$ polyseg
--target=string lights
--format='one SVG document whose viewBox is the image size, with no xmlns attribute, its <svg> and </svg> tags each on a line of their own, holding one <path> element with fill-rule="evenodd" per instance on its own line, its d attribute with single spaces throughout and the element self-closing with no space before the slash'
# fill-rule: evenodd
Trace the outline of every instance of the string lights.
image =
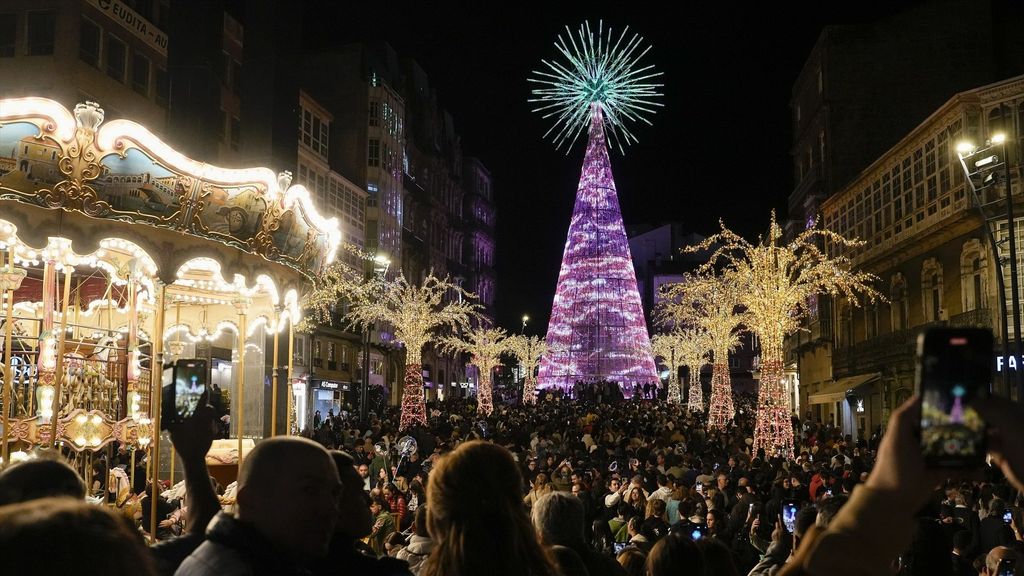
<svg viewBox="0 0 1024 576">
<path fill-rule="evenodd" d="M 508 350 L 522 366 L 524 373 L 524 387 L 522 400 L 524 404 L 534 404 L 536 400 L 536 379 L 534 375 L 542 357 L 548 353 L 548 348 L 545 338 L 537 336 L 515 335 L 508 338 Z"/>
<path fill-rule="evenodd" d="M 799 329 L 808 314 L 808 302 L 819 293 L 845 298 L 856 306 L 860 298 L 873 302 L 885 299 L 869 285 L 878 280 L 870 273 L 853 270 L 851 260 L 843 254 L 844 250 L 862 245 L 862 241 L 848 239 L 836 233 L 812 225 L 787 243 L 773 211 L 767 234 L 752 244 L 721 224 L 721 231 L 686 251 L 714 250 L 711 257 L 700 271 L 711 275 L 716 268 L 721 270 L 726 285 L 736 286 L 744 311 L 744 323 L 759 337 L 761 344 L 761 373 L 753 450 L 764 449 L 766 454 L 792 456 L 794 447 L 790 410 L 783 381 L 783 350 L 785 337 Z M 832 248 L 828 254 L 819 247 L 825 243 Z"/>
<path fill-rule="evenodd" d="M 491 377 L 493 371 L 500 363 L 500 358 L 503 353 L 509 352 L 510 341 L 505 330 L 498 328 L 477 327 L 465 332 L 464 337 L 452 336 L 446 337 L 440 340 L 440 347 L 450 354 L 467 353 L 471 356 L 470 363 L 479 369 L 479 381 L 477 391 L 478 413 L 489 416 L 493 410 Z"/>
<path fill-rule="evenodd" d="M 347 291 L 351 306 L 346 318 L 351 326 L 366 329 L 375 323 L 382 322 L 392 326 L 396 340 L 406 346 L 406 367 L 400 425 L 400 430 L 404 430 L 416 423 L 427 424 L 423 390 L 422 367 L 422 350 L 425 345 L 435 339 L 439 330 L 446 329 L 455 332 L 468 329 L 472 318 L 478 315 L 479 304 L 472 301 L 476 297 L 448 279 L 429 274 L 420 285 L 410 284 L 401 272 L 394 280 L 379 277 L 347 285 Z"/>
<path fill-rule="evenodd" d="M 656 314 L 662 324 L 690 327 L 706 336 L 712 355 L 713 364 L 708 424 L 714 428 L 725 428 L 734 418 L 734 409 L 728 355 L 738 346 L 743 317 L 738 311 L 740 288 L 715 275 L 713 269 L 702 269 L 698 273 L 684 275 L 681 282 L 665 285 L 662 289 L 662 301 Z"/>
</svg>

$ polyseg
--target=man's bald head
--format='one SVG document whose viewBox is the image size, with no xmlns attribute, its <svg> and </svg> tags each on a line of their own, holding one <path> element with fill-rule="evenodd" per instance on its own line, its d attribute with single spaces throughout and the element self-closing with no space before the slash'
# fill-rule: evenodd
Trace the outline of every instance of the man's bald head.
<svg viewBox="0 0 1024 576">
<path fill-rule="evenodd" d="M 66 496 L 77 499 L 84 499 L 86 491 L 85 483 L 74 469 L 63 461 L 52 459 L 33 459 L 12 465 L 0 474 L 0 505 L 18 503 L 48 497 Z"/>
<path fill-rule="evenodd" d="M 338 498 L 342 488 L 337 469 L 328 451 L 311 440 L 292 436 L 265 439 L 254 448 L 243 462 L 238 484 L 237 508 L 239 520 L 251 524 L 282 551 L 298 558 L 315 558 L 324 556 L 337 518 Z"/>
</svg>

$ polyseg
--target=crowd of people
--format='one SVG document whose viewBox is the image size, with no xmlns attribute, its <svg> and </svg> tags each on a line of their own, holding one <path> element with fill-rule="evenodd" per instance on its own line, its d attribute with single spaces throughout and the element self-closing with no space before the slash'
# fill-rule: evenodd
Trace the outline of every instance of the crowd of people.
<svg viewBox="0 0 1024 576">
<path fill-rule="evenodd" d="M 912 401 L 892 413 L 886 434 L 854 439 L 829 424 L 795 421 L 797 451 L 788 458 L 753 451 L 754 397 L 737 394 L 735 419 L 725 430 L 709 429 L 703 414 L 638 395 L 628 401 L 557 398 L 531 406 L 498 405 L 489 417 L 478 416 L 472 399 L 428 406 L 429 424 L 399 433 L 397 408 L 358 421 L 349 410 L 326 416 L 302 436 L 265 439 L 247 456 L 236 484 L 221 494 L 208 475 L 203 456 L 219 431 L 212 406 L 169 431 L 185 470 L 184 486 L 157 499 L 157 534 L 149 535 L 150 519 L 127 514 L 108 498 L 86 504 L 87 488 L 73 469 L 59 461 L 38 457 L 0 472 L 0 548 L 27 572 L 58 573 L 62 568 L 117 574 L 231 575 L 235 574 L 504 575 L 826 575 L 899 573 L 909 575 L 1014 574 L 1024 548 L 1020 491 L 1024 474 L 1024 448 L 1010 441 L 1024 429 L 1024 408 L 1003 400 L 986 400 L 977 406 L 993 427 L 991 464 L 975 471 L 927 470 L 914 434 L 918 406 Z M 137 505 L 147 511 L 153 505 L 142 495 Z M 117 483 L 111 479 L 101 490 L 108 494 Z"/>
</svg>

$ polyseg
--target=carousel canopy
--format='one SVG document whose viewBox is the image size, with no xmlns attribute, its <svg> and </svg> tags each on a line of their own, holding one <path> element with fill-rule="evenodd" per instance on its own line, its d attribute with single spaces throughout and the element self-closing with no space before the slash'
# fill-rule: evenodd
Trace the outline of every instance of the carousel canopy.
<svg viewBox="0 0 1024 576">
<path fill-rule="evenodd" d="M 292 184 L 288 171 L 277 175 L 267 168 L 225 169 L 192 160 L 174 150 L 142 126 L 129 120 L 116 120 L 103 124 L 104 112 L 95 102 L 79 103 L 72 113 L 55 101 L 41 98 L 0 99 L 0 201 L 13 200 L 25 205 L 83 214 L 94 220 L 150 226 L 205 240 L 211 240 L 289 267 L 310 278 L 320 274 L 334 259 L 341 237 L 338 220 L 320 217 L 304 187 Z"/>
</svg>

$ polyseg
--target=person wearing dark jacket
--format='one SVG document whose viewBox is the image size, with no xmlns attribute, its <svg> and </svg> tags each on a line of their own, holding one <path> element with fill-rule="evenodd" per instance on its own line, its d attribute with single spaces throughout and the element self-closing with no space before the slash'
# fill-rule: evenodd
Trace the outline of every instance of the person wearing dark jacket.
<svg viewBox="0 0 1024 576">
<path fill-rule="evenodd" d="M 1003 516 L 1007 508 L 1005 502 L 998 498 L 993 498 L 989 504 L 987 516 L 981 520 L 977 528 L 978 542 L 977 552 L 985 553 L 998 546 L 1007 546 L 1015 540 L 1009 524 L 1004 521 Z"/>
<path fill-rule="evenodd" d="M 337 518 L 337 501 L 341 488 L 338 472 L 328 452 L 313 441 L 296 437 L 276 437 L 261 441 L 244 460 L 239 476 L 236 507 L 237 516 L 220 513 L 207 529 L 205 541 L 178 568 L 175 576 L 258 576 L 264 574 L 284 575 L 308 573 L 311 563 L 326 555 Z"/>
<path fill-rule="evenodd" d="M 560 545 L 573 550 L 582 560 L 587 572 L 591 576 L 625 576 L 625 572 L 621 565 L 612 558 L 599 554 L 588 547 L 584 537 L 584 511 L 579 499 L 562 492 L 553 492 L 540 497 L 531 509 L 531 517 L 533 524 L 542 543 L 548 546 Z"/>
</svg>

